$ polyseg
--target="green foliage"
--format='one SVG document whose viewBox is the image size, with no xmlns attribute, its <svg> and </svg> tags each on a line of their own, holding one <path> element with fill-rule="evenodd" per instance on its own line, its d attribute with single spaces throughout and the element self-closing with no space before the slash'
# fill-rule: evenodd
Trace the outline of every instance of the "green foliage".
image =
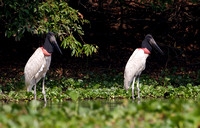
<svg viewBox="0 0 200 128">
<path fill-rule="evenodd" d="M 64 48 L 70 48 L 72 51 L 71 55 L 76 57 L 85 55 L 88 56 L 92 54 L 97 52 L 98 47 L 96 45 L 86 44 L 83 40 L 82 36 L 84 35 L 84 30 L 83 32 L 82 26 L 89 23 L 89 21 L 84 19 L 81 13 L 74 9 L 69 6 L 67 2 L 60 0 L 54 1 L 48 0 L 44 2 L 33 0 L 25 0 L 19 1 L 16 0 L 12 1 L 5 1 L 3 6 L 3 10 L 0 14 L 0 17 L 4 19 L 5 29 L 5 36 L 9 38 L 14 35 L 15 40 L 19 40 L 23 37 L 25 32 L 29 32 L 33 34 L 40 34 L 44 35 L 50 31 L 56 33 L 59 39 L 63 43 L 60 45 Z M 80 43 L 77 39 L 81 40 Z"/>
<path fill-rule="evenodd" d="M 77 101 L 79 96 L 79 93 L 78 92 L 73 90 L 74 91 L 72 91 L 69 93 L 70 97 L 73 101 Z"/>
<path fill-rule="evenodd" d="M 26 32 L 24 31 L 32 32 L 34 29 L 34 23 L 36 15 L 36 14 L 34 11 L 38 4 L 38 1 L 36 0 L 20 0 L 22 1 L 15 0 L 11 0 L 13 1 L 5 0 L 7 1 L 3 1 L 2 11 L 0 13 L 0 17 L 4 23 L 5 25 L 5 36 L 9 38 L 12 36 L 15 37 L 15 40 L 20 40 L 23 35 Z"/>
<path fill-rule="evenodd" d="M 123 73 L 114 71 L 107 73 L 99 73 L 89 72 L 82 78 L 77 79 L 73 78 L 64 78 L 53 80 L 46 79 L 46 92 L 48 103 L 53 104 L 52 106 L 47 106 L 47 108 L 43 108 L 43 103 L 38 100 L 33 100 L 34 96 L 33 91 L 29 93 L 25 90 L 15 91 L 18 85 L 22 83 L 21 81 L 17 82 L 15 79 L 11 79 L 6 85 L 8 88 L 1 86 L 0 97 L 2 105 L 0 107 L 0 127 L 14 127 L 18 128 L 29 127 L 117 127 L 148 127 L 153 127 L 157 128 L 164 127 L 199 127 L 200 117 L 200 103 L 195 100 L 200 100 L 200 86 L 199 81 L 195 82 L 193 81 L 192 76 L 186 73 L 177 75 L 170 75 L 168 74 L 177 72 L 177 68 L 173 68 L 173 71 L 166 70 L 160 73 L 163 75 L 156 80 L 151 78 L 147 75 L 143 74 L 140 80 L 141 85 L 140 90 L 141 101 L 138 105 L 136 102 L 131 102 L 126 99 L 131 99 L 131 89 L 127 92 L 123 87 Z M 102 105 L 102 100 L 99 102 L 84 101 L 87 99 L 106 99 L 106 102 L 115 99 L 116 100 L 121 99 L 120 103 L 114 103 L 114 108 L 111 104 Z M 43 100 L 42 88 L 40 84 L 37 85 L 37 98 Z M 3 101 L 8 102 L 16 102 L 19 104 L 4 104 Z M 199 71 L 191 74 L 199 76 Z M 186 72 L 183 68 L 181 72 Z M 10 85 L 13 88 L 9 88 Z M 135 89 L 136 94 L 137 89 Z"/>
<path fill-rule="evenodd" d="M 66 102 L 61 105 L 53 105 L 46 108 L 42 108 L 42 104 L 37 101 L 31 101 L 30 104 L 5 104 L 0 106 L 0 127 L 6 127 L 23 128 L 28 127 L 32 128 L 33 127 L 68 127 L 72 128 L 81 127 L 93 127 L 120 128 L 124 127 L 151 128 L 151 127 L 158 128 L 162 127 L 166 128 L 170 127 L 175 128 L 196 128 L 200 126 L 199 121 L 200 123 L 200 103 L 193 100 L 183 100 L 178 99 L 174 100 L 147 100 L 138 104 L 131 102 L 127 100 L 122 100 L 117 105 L 114 101 L 115 105 L 113 108 L 108 107 L 112 104 L 110 100 L 110 104 L 102 104 L 102 101 L 91 102 L 89 101 L 83 101 L 86 105 L 80 103 L 77 107 L 77 103 L 71 102 Z M 78 107 L 78 109 L 74 108 Z"/>
<path fill-rule="evenodd" d="M 46 85 L 46 91 L 47 99 L 56 102 L 62 102 L 69 99 L 76 101 L 79 99 L 97 99 L 101 98 L 105 99 L 122 98 L 131 98 L 131 89 L 127 92 L 123 87 L 123 73 L 120 72 L 118 73 L 114 71 L 107 73 L 99 73 L 89 72 L 82 78 L 77 79 L 73 78 L 67 78 L 63 77 L 60 79 L 50 80 L 47 78 L 45 83 Z M 158 77 L 158 80 L 150 78 L 148 75 L 142 74 L 140 78 L 140 96 L 143 98 L 182 98 L 186 99 L 191 98 L 198 98 L 200 97 L 199 93 L 200 89 L 200 83 L 192 77 L 196 76 L 199 77 L 199 72 L 193 73 L 194 76 L 188 75 L 187 73 L 182 74 L 178 75 L 169 75 L 178 71 L 174 67 L 172 71 L 166 70 L 165 72 L 161 71 L 161 76 Z M 27 93 L 26 90 L 22 90 L 23 79 L 17 82 L 15 79 L 9 79 L 11 80 L 4 85 L 0 85 L 3 93 L 0 98 L 0 99 L 8 101 L 15 101 L 17 102 L 21 100 L 31 100 L 34 98 L 33 91 L 31 93 Z M 42 87 L 40 82 L 37 87 L 37 97 L 43 101 Z M 135 89 L 135 97 L 137 97 L 137 89 Z M 186 72 L 183 69 L 182 72 Z M 19 90 L 21 91 L 14 91 Z"/>
</svg>

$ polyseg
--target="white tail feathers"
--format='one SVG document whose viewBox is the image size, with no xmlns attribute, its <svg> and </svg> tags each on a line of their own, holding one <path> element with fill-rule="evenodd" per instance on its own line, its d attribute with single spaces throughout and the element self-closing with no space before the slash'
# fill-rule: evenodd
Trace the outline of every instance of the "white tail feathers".
<svg viewBox="0 0 200 128">
<path fill-rule="evenodd" d="M 128 91 L 130 85 L 130 81 L 125 78 L 124 79 L 124 88 Z"/>
<path fill-rule="evenodd" d="M 32 85 L 30 80 L 28 79 L 27 78 L 25 73 L 25 85 L 27 89 L 28 92 L 30 92 L 32 88 L 31 85 Z"/>
</svg>

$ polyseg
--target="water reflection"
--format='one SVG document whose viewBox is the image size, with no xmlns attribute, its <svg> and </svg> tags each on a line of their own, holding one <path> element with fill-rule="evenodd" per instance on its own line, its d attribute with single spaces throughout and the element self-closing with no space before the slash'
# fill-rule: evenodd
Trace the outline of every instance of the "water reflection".
<svg viewBox="0 0 200 128">
<path fill-rule="evenodd" d="M 71 104 L 78 104 L 79 107 L 83 107 L 90 108 L 94 106 L 98 107 L 102 107 L 106 106 L 110 109 L 114 109 L 116 106 L 124 104 L 125 102 L 130 103 L 134 103 L 139 104 L 140 102 L 140 100 L 134 100 L 134 101 L 130 99 L 96 99 L 94 100 L 80 100 L 76 102 L 69 100 L 61 102 L 48 101 L 46 105 L 44 101 L 42 101 L 36 100 L 35 102 L 29 101 L 12 102 L 8 102 L 0 101 L 0 105 L 2 106 L 6 104 L 17 104 L 25 106 L 25 105 L 29 106 L 31 104 L 37 104 L 35 103 L 39 104 L 39 108 L 62 108 L 64 104 L 66 107 L 67 103 L 68 105 Z"/>
<path fill-rule="evenodd" d="M 110 110 L 111 108 L 111 110 L 120 105 L 132 103 L 135 104 L 140 104 L 141 101 L 139 100 L 134 100 L 134 101 L 131 99 L 97 99 L 93 100 L 80 100 L 76 102 L 70 100 L 62 102 L 63 103 L 59 102 L 57 103 L 48 101 L 47 104 L 47 108 L 53 108 L 55 107 L 62 108 L 62 106 L 68 104 L 68 105 L 71 104 L 78 104 L 79 107 L 82 107 L 94 109 L 93 107 L 94 107 L 98 108 L 107 106 Z"/>
<path fill-rule="evenodd" d="M 125 99 L 108 99 L 110 100 L 106 99 L 98 99 L 94 100 L 80 100 L 76 102 L 69 100 L 62 102 L 54 102 L 48 101 L 45 107 L 45 103 L 43 102 L 41 102 L 41 105 L 43 105 L 43 107 L 50 108 L 62 108 L 64 104 L 66 107 L 66 105 L 73 104 L 78 104 L 79 107 L 83 107 L 90 108 L 94 106 L 99 107 L 101 107 L 106 106 L 110 108 L 108 109 L 113 109 L 117 106 L 123 104 L 124 100 Z M 131 103 L 131 100 L 130 101 Z"/>
<path fill-rule="evenodd" d="M 121 105 L 123 102 L 123 100 L 121 99 L 108 99 L 110 100 L 106 99 L 98 99 L 96 100 L 83 100 L 79 101 L 80 105 L 80 106 L 87 107 L 91 107 L 90 104 L 95 104 L 99 106 L 99 107 L 102 106 L 107 106 L 111 109 L 114 109 L 117 105 Z"/>
<path fill-rule="evenodd" d="M 88 108 L 93 109 L 98 108 L 105 107 L 105 106 L 112 110 L 113 109 L 118 106 L 123 105 L 132 104 L 136 104 L 134 105 L 140 104 L 151 101 L 160 102 L 167 102 L 169 103 L 175 100 L 181 100 L 181 99 L 165 99 L 160 98 L 156 99 L 139 99 L 141 100 L 135 99 L 136 100 L 128 99 L 105 99 L 87 100 L 79 100 L 75 102 L 76 101 L 66 100 L 68 101 L 58 102 L 52 101 L 48 101 L 46 105 L 44 101 L 40 101 L 36 100 L 35 102 L 31 101 L 10 102 L 0 101 L 0 106 L 15 104 L 17 104 L 21 106 L 31 106 L 35 104 L 38 104 L 37 108 L 39 108 L 43 109 L 45 107 L 50 109 L 57 108 L 63 108 L 61 107 L 66 106 L 73 105 L 79 108 L 80 107 Z M 194 99 L 182 99 L 182 103 L 183 102 L 185 102 L 189 100 L 196 100 Z"/>
</svg>

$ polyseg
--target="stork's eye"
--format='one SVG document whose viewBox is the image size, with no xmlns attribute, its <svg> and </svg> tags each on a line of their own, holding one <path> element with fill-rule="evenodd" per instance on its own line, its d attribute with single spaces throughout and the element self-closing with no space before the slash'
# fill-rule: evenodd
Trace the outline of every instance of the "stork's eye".
<svg viewBox="0 0 200 128">
<path fill-rule="evenodd" d="M 149 40 L 150 44 L 153 44 L 154 42 L 154 41 L 151 37 Z"/>
<path fill-rule="evenodd" d="M 56 40 L 54 36 L 50 36 L 50 42 L 54 42 Z"/>
</svg>

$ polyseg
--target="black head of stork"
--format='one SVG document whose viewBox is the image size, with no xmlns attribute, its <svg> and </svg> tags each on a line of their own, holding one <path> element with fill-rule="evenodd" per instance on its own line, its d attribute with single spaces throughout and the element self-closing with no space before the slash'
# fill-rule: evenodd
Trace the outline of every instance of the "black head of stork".
<svg viewBox="0 0 200 128">
<path fill-rule="evenodd" d="M 45 42 L 43 46 L 44 49 L 49 53 L 53 53 L 54 52 L 54 48 L 56 48 L 56 50 L 62 54 L 62 52 L 60 48 L 57 43 L 55 36 L 53 32 L 48 32 L 46 36 Z"/>
<path fill-rule="evenodd" d="M 152 46 L 163 55 L 164 55 L 164 53 L 157 44 L 153 38 L 152 35 L 148 34 L 144 37 L 146 38 L 142 41 L 142 48 L 147 48 L 151 53 L 152 49 Z"/>
</svg>

